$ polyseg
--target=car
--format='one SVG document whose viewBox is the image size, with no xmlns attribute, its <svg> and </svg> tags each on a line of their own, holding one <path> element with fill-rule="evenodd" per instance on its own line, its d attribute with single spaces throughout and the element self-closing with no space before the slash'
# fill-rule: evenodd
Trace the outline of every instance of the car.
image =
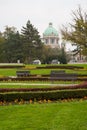
<svg viewBox="0 0 87 130">
<path fill-rule="evenodd" d="M 41 61 L 39 60 L 35 60 L 31 63 L 33 64 L 37 64 L 40 65 L 41 63 Z"/>
<path fill-rule="evenodd" d="M 59 61 L 57 59 L 53 59 L 51 62 L 51 64 L 59 64 Z"/>
</svg>

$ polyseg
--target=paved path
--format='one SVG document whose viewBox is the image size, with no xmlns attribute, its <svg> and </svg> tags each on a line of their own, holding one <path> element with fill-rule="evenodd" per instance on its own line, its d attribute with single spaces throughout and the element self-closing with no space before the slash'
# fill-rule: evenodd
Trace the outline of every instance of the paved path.
<svg viewBox="0 0 87 130">
<path fill-rule="evenodd" d="M 40 83 L 0 83 L 0 87 L 2 85 L 12 85 L 17 86 L 15 85 L 27 86 L 27 85 L 30 86 L 42 86 L 40 85 L 45 86 L 70 86 L 79 85 L 77 84 L 52 84 Z"/>
</svg>

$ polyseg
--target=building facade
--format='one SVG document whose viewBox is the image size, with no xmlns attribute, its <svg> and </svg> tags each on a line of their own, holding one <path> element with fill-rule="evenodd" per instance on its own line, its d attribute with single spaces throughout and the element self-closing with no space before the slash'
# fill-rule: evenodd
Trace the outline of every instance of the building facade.
<svg viewBox="0 0 87 130">
<path fill-rule="evenodd" d="M 43 38 L 42 38 L 45 45 L 49 46 L 53 48 L 57 48 L 56 47 L 58 48 L 59 47 L 59 43 L 57 42 L 59 42 L 59 38 L 57 30 L 54 28 L 52 23 L 49 23 L 49 24 L 48 28 L 44 31 L 43 36 Z"/>
</svg>

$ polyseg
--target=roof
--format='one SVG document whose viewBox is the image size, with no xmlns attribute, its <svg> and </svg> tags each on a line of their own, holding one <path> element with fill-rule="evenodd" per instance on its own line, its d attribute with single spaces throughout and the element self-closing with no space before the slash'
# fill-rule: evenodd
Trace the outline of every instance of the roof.
<svg viewBox="0 0 87 130">
<path fill-rule="evenodd" d="M 44 31 L 43 35 L 48 36 L 52 35 L 57 36 L 58 36 L 58 33 L 56 29 L 54 28 L 52 23 L 49 23 L 49 27 Z"/>
</svg>

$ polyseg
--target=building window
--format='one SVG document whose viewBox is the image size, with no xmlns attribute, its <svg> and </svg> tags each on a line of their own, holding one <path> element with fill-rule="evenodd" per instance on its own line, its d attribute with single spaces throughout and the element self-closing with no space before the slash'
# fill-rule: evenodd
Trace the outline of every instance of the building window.
<svg viewBox="0 0 87 130">
<path fill-rule="evenodd" d="M 54 43 L 54 39 L 52 37 L 51 42 L 53 45 Z"/>
<path fill-rule="evenodd" d="M 56 40 L 57 42 L 58 45 L 58 39 Z"/>
<path fill-rule="evenodd" d="M 48 39 L 45 39 L 45 43 L 48 44 Z"/>
</svg>

